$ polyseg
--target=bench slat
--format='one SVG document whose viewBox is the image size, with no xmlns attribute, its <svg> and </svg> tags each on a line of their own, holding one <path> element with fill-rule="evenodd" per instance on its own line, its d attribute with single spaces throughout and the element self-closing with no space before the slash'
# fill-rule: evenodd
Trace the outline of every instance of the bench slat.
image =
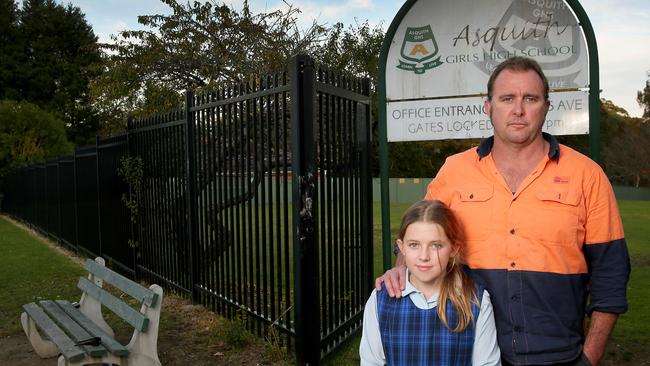
<svg viewBox="0 0 650 366">
<path fill-rule="evenodd" d="M 106 267 L 99 264 L 93 260 L 87 259 L 85 267 L 89 272 L 118 288 L 132 297 L 148 306 L 155 308 L 157 305 L 158 299 L 158 295 L 149 289 L 113 271 Z"/>
<path fill-rule="evenodd" d="M 114 355 L 122 357 L 127 356 L 129 353 L 128 349 L 118 342 L 105 332 L 92 321 L 84 315 L 68 301 L 61 300 L 57 300 L 56 303 L 72 318 L 89 332 L 93 336 L 100 337 L 103 345 Z"/>
<path fill-rule="evenodd" d="M 68 337 L 45 313 L 36 303 L 23 304 L 23 308 L 26 312 L 34 321 L 39 328 L 58 348 L 66 359 L 71 362 L 75 362 L 81 360 L 85 357 L 85 352 L 79 347 L 74 344 L 73 340 Z"/>
<path fill-rule="evenodd" d="M 83 341 L 94 337 L 90 334 L 76 322 L 54 302 L 50 300 L 45 301 L 40 301 L 40 304 L 44 311 L 61 327 L 71 336 L 75 343 Z M 100 357 L 107 353 L 106 348 L 100 345 L 98 346 L 87 345 L 85 346 L 81 346 L 91 357 Z"/>
<path fill-rule="evenodd" d="M 141 313 L 135 310 L 119 299 L 105 290 L 95 285 L 87 279 L 83 277 L 79 279 L 78 288 L 99 301 L 102 304 L 133 326 L 137 330 L 143 332 L 147 330 L 149 320 Z"/>
</svg>

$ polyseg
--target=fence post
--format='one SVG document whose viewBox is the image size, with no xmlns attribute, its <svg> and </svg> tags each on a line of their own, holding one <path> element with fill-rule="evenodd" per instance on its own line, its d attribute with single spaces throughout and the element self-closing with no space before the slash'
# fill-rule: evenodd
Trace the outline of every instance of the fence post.
<svg viewBox="0 0 650 366">
<path fill-rule="evenodd" d="M 187 199 L 188 241 L 188 253 L 190 284 L 190 288 L 192 295 L 192 302 L 195 304 L 199 302 L 199 293 L 196 288 L 198 273 L 196 250 L 198 244 L 197 205 L 197 195 L 196 176 L 197 178 L 195 135 L 195 122 L 193 116 L 192 108 L 194 105 L 194 94 L 189 88 L 186 92 L 185 114 L 186 130 L 186 161 Z"/>
<path fill-rule="evenodd" d="M 316 219 L 317 208 L 314 129 L 315 121 L 314 103 L 315 97 L 315 76 L 313 60 L 306 55 L 299 55 L 293 58 L 291 65 L 291 78 L 292 172 L 292 185 L 294 269 L 294 291 L 296 343 L 296 361 L 298 365 L 317 365 L 320 360 L 320 307 L 318 295 L 318 257 Z"/>
<path fill-rule="evenodd" d="M 79 253 L 79 226 L 78 203 L 79 205 L 78 198 L 77 169 L 77 147 L 73 151 L 73 183 L 74 189 L 73 187 L 74 215 L 74 247 L 76 252 Z"/>
<path fill-rule="evenodd" d="M 370 293 L 374 285 L 373 255 L 373 217 L 371 213 L 373 212 L 372 183 L 372 178 L 370 164 L 371 158 L 370 154 L 371 148 L 371 103 L 366 104 L 357 104 L 358 108 L 357 121 L 357 131 L 359 138 L 360 163 L 361 205 L 361 216 L 360 220 L 361 228 L 361 244 L 362 266 L 363 286 L 361 289 L 361 302 L 365 303 L 365 298 L 366 294 Z M 370 95 L 370 84 L 369 79 L 363 79 L 363 95 Z"/>
<path fill-rule="evenodd" d="M 98 243 L 98 256 L 103 256 L 102 243 L 102 218 L 101 211 L 102 207 L 101 200 L 101 188 L 100 165 L 100 154 L 99 143 L 100 137 L 96 135 L 95 140 L 95 157 L 96 179 L 97 209 L 97 221 L 98 231 L 97 235 Z"/>
<path fill-rule="evenodd" d="M 58 237 L 57 242 L 61 243 L 63 239 L 61 219 L 62 213 L 62 197 L 60 179 L 61 173 L 60 171 L 61 165 L 60 163 L 61 157 L 56 158 L 56 171 L 57 193 L 57 229 Z"/>
<path fill-rule="evenodd" d="M 131 142 L 130 138 L 133 127 L 133 117 L 127 117 L 126 142 L 126 157 L 131 158 Z M 138 270 L 137 253 L 138 247 L 133 246 L 129 245 L 131 249 L 131 257 L 133 273 L 133 276 L 136 281 L 140 279 L 139 276 Z M 140 227 L 136 227 L 131 219 L 131 212 L 129 212 L 129 228 L 130 226 L 129 234 L 130 232 L 129 239 L 134 241 L 139 242 L 140 238 Z M 131 184 L 128 184 L 128 196 L 131 200 L 133 196 L 132 188 Z M 138 206 L 142 205 L 142 197 L 138 197 Z M 141 225 L 141 220 L 142 220 L 139 216 L 138 219 L 139 225 Z M 120 167 L 123 167 L 121 160 L 120 162 Z"/>
</svg>

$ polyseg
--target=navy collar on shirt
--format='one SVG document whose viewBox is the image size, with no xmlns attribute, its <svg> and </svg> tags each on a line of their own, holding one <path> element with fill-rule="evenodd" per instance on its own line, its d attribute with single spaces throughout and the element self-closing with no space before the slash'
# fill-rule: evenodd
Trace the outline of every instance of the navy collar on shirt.
<svg viewBox="0 0 650 366">
<path fill-rule="evenodd" d="M 558 161 L 560 156 L 560 151 L 559 144 L 557 140 L 554 136 L 544 132 L 542 134 L 544 139 L 550 144 L 549 152 L 548 154 L 549 160 L 554 160 Z M 483 139 L 478 146 L 476 150 L 479 156 L 479 160 L 489 155 L 493 147 L 494 141 L 494 136 Z"/>
</svg>

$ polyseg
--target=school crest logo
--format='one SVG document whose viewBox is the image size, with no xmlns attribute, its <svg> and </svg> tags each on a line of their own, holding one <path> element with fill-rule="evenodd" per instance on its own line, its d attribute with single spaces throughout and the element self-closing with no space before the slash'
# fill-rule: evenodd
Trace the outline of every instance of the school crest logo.
<svg viewBox="0 0 650 366">
<path fill-rule="evenodd" d="M 423 74 L 427 70 L 442 65 L 440 58 L 435 56 L 438 54 L 438 47 L 433 33 L 430 26 L 429 25 L 421 27 L 408 27 L 405 34 L 401 49 L 399 64 L 397 68 L 408 71 L 412 71 L 416 74 Z"/>
</svg>

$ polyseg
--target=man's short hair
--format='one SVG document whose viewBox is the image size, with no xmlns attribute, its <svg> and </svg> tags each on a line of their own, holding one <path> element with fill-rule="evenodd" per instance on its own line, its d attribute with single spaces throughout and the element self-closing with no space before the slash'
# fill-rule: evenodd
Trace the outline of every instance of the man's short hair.
<svg viewBox="0 0 650 366">
<path fill-rule="evenodd" d="M 544 89 L 544 97 L 548 102 L 549 94 L 549 83 L 540 66 L 536 61 L 530 58 L 517 56 L 506 59 L 495 68 L 490 77 L 487 84 L 488 100 L 492 99 L 493 86 L 497 77 L 502 71 L 507 70 L 518 72 L 525 72 L 531 70 L 538 74 L 543 83 Z"/>
</svg>

